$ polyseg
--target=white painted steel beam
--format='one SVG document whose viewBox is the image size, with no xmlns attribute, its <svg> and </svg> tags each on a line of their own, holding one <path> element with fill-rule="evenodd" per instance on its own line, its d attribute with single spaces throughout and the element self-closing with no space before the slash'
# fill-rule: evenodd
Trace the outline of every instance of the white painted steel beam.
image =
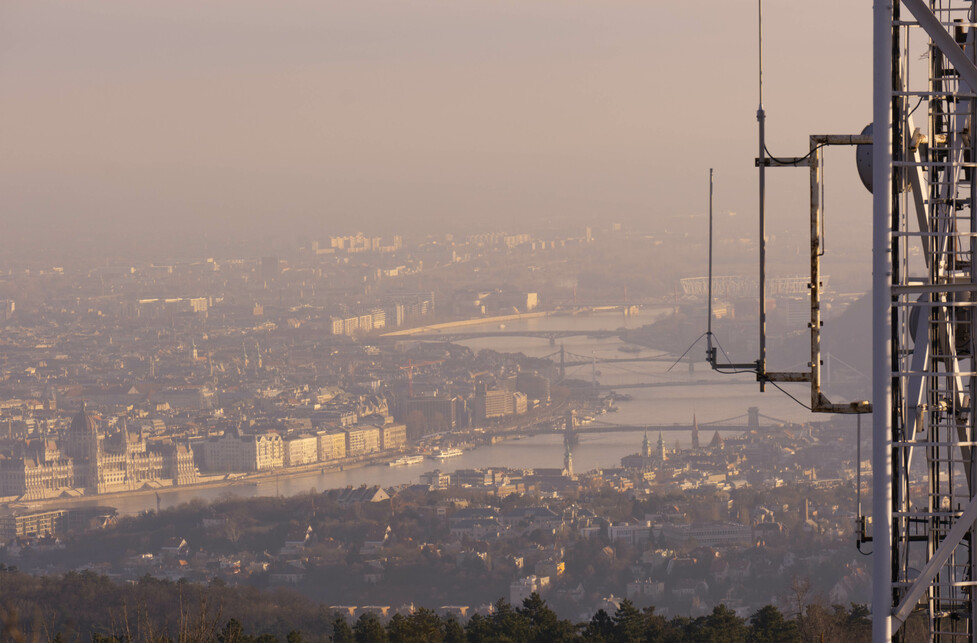
<svg viewBox="0 0 977 643">
<path fill-rule="evenodd" d="M 960 542 L 977 520 L 977 498 L 974 498 L 949 531 L 937 550 L 921 571 L 920 575 L 914 580 L 904 595 L 900 603 L 893 612 L 893 618 L 900 624 L 906 620 L 929 586 Z"/>
<path fill-rule="evenodd" d="M 891 225 L 892 149 L 892 120 L 891 97 L 892 87 L 893 2 L 889 0 L 873 0 L 873 192 L 873 289 L 872 293 L 873 435 L 872 459 L 873 469 L 873 500 L 872 623 L 873 641 L 886 642 L 891 641 L 893 620 L 891 614 L 893 605 L 892 568 L 892 488 L 891 381 L 890 350 L 891 320 L 890 316 L 892 263 L 890 232 Z"/>
<path fill-rule="evenodd" d="M 933 43 L 950 62 L 963 80 L 970 87 L 961 87 L 959 92 L 966 92 L 973 88 L 977 87 L 977 67 L 966 54 L 950 33 L 947 32 L 943 25 L 922 0 L 902 0 L 902 4 L 913 14 L 919 24 L 929 36 Z"/>
</svg>

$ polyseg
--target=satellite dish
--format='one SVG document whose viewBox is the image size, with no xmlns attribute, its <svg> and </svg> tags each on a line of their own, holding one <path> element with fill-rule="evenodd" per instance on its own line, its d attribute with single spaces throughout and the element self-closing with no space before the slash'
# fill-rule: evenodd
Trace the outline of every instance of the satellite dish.
<svg viewBox="0 0 977 643">
<path fill-rule="evenodd" d="M 867 190 L 871 193 L 873 189 L 873 144 L 856 145 L 856 165 L 859 177 Z M 861 135 L 870 137 L 873 133 L 873 124 L 871 123 L 862 130 Z"/>
<path fill-rule="evenodd" d="M 955 335 L 955 346 L 958 354 L 962 356 L 969 356 L 972 352 L 970 327 L 971 307 L 949 306 L 948 311 Z M 939 304 L 928 303 L 928 295 L 921 295 L 911 307 L 909 317 L 909 330 L 914 343 L 917 341 L 917 332 L 919 321 L 919 316 L 923 314 L 930 315 L 930 308 Z"/>
<path fill-rule="evenodd" d="M 873 192 L 873 143 L 861 144 L 856 146 L 856 165 L 859 177 L 866 188 L 870 193 Z M 900 192 L 908 192 L 911 188 L 911 184 L 907 179 L 906 170 L 902 169 L 895 173 L 893 179 L 896 183 L 896 189 Z M 862 136 L 873 136 L 873 124 L 871 123 L 860 132 Z"/>
</svg>

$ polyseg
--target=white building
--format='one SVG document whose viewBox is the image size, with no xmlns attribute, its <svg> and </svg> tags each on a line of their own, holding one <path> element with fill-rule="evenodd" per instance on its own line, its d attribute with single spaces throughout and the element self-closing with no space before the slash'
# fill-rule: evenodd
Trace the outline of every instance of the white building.
<svg viewBox="0 0 977 643">
<path fill-rule="evenodd" d="M 318 452 L 318 461 L 327 461 L 346 457 L 346 435 L 344 431 L 338 430 L 326 430 L 317 432 Z"/>
<path fill-rule="evenodd" d="M 651 521 L 646 521 L 635 523 L 624 523 L 608 526 L 608 539 L 613 543 L 625 543 L 631 545 L 638 545 L 648 542 L 651 537 L 652 529 Z"/>
<path fill-rule="evenodd" d="M 229 431 L 219 436 L 209 438 L 202 443 L 202 467 L 211 472 L 251 472 L 284 467 L 284 442 L 279 434 L 272 432 L 253 434 L 241 434 L 237 431 Z"/>
<path fill-rule="evenodd" d="M 318 447 L 318 441 L 317 436 L 301 434 L 290 436 L 284 441 L 284 466 L 296 466 L 315 463 L 319 460 Z"/>
</svg>

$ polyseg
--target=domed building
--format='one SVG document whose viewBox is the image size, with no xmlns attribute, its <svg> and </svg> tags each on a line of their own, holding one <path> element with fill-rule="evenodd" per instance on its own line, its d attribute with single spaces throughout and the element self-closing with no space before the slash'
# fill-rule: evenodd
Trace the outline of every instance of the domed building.
<svg viewBox="0 0 977 643">
<path fill-rule="evenodd" d="M 130 433 L 124 417 L 117 431 L 107 437 L 100 429 L 100 420 L 88 411 L 84 404 L 73 418 L 59 448 L 33 449 L 19 457 L 0 461 L 0 496 L 32 500 L 53 497 L 65 492 L 95 494 L 139 489 L 147 486 L 156 487 L 196 483 L 198 474 L 191 447 L 165 439 L 151 442 L 141 429 Z"/>
<path fill-rule="evenodd" d="M 75 481 L 75 486 L 97 493 L 98 485 L 98 469 L 97 465 L 100 452 L 100 439 L 97 420 L 87 409 L 84 401 L 79 411 L 72 420 L 66 435 L 63 449 L 65 455 L 73 461 Z"/>
<path fill-rule="evenodd" d="M 79 412 L 73 419 L 69 428 L 69 432 L 73 435 L 86 436 L 97 435 L 97 422 L 92 414 L 88 413 L 86 405 L 83 401 Z"/>
</svg>

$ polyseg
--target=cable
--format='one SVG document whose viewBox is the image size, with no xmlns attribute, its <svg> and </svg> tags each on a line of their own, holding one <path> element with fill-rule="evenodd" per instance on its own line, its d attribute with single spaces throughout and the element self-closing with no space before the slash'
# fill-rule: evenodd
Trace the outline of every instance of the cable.
<svg viewBox="0 0 977 643">
<path fill-rule="evenodd" d="M 861 440 L 862 436 L 861 427 L 861 414 L 856 416 L 857 427 L 856 430 L 856 514 L 859 526 L 856 536 L 856 549 L 858 553 L 864 556 L 869 556 L 873 552 L 862 552 L 861 545 L 863 544 L 862 537 L 863 533 L 862 520 L 861 495 Z"/>
<path fill-rule="evenodd" d="M 752 373 L 759 377 L 763 377 L 763 381 L 772 385 L 788 397 L 807 410 L 812 411 L 811 407 L 805 404 L 780 386 L 775 382 L 765 377 L 760 375 L 757 369 L 744 369 L 736 371 L 716 371 L 723 374 Z M 716 339 L 717 346 L 719 347 L 727 361 L 731 363 L 731 360 L 719 341 Z"/>
<path fill-rule="evenodd" d="M 704 332 L 698 337 L 666 371 L 666 372 L 670 372 L 675 365 L 677 365 L 700 340 L 708 334 Z"/>
<path fill-rule="evenodd" d="M 907 117 L 911 117 L 912 115 L 921 104 L 923 101 L 924 97 L 920 96 L 916 104 L 912 109 L 907 116 Z"/>
<path fill-rule="evenodd" d="M 764 378 L 765 382 L 769 383 L 793 400 L 801 406 L 811 412 L 811 407 L 805 404 L 784 389 L 775 382 L 769 379 Z"/>
<path fill-rule="evenodd" d="M 718 373 L 725 375 L 734 374 L 741 374 L 746 373 L 757 374 L 757 370 L 755 369 L 720 370 L 720 367 L 714 365 L 714 370 Z M 715 341 L 717 346 L 722 353 L 728 363 L 731 365 L 732 361 L 716 336 L 713 333 L 713 338 Z"/>
<path fill-rule="evenodd" d="M 764 151 L 767 157 L 781 164 L 788 165 L 792 165 L 808 159 L 814 153 L 828 144 L 826 143 L 822 143 L 813 148 L 804 156 L 794 159 L 785 159 L 776 157 L 771 154 L 764 143 Z"/>
<path fill-rule="evenodd" d="M 822 157 L 820 161 L 820 173 L 821 177 L 820 184 L 821 191 L 819 207 L 820 211 L 820 238 L 819 242 L 820 246 L 818 257 L 822 257 L 826 254 L 825 229 L 825 183 L 824 178 L 825 159 Z"/>
</svg>

